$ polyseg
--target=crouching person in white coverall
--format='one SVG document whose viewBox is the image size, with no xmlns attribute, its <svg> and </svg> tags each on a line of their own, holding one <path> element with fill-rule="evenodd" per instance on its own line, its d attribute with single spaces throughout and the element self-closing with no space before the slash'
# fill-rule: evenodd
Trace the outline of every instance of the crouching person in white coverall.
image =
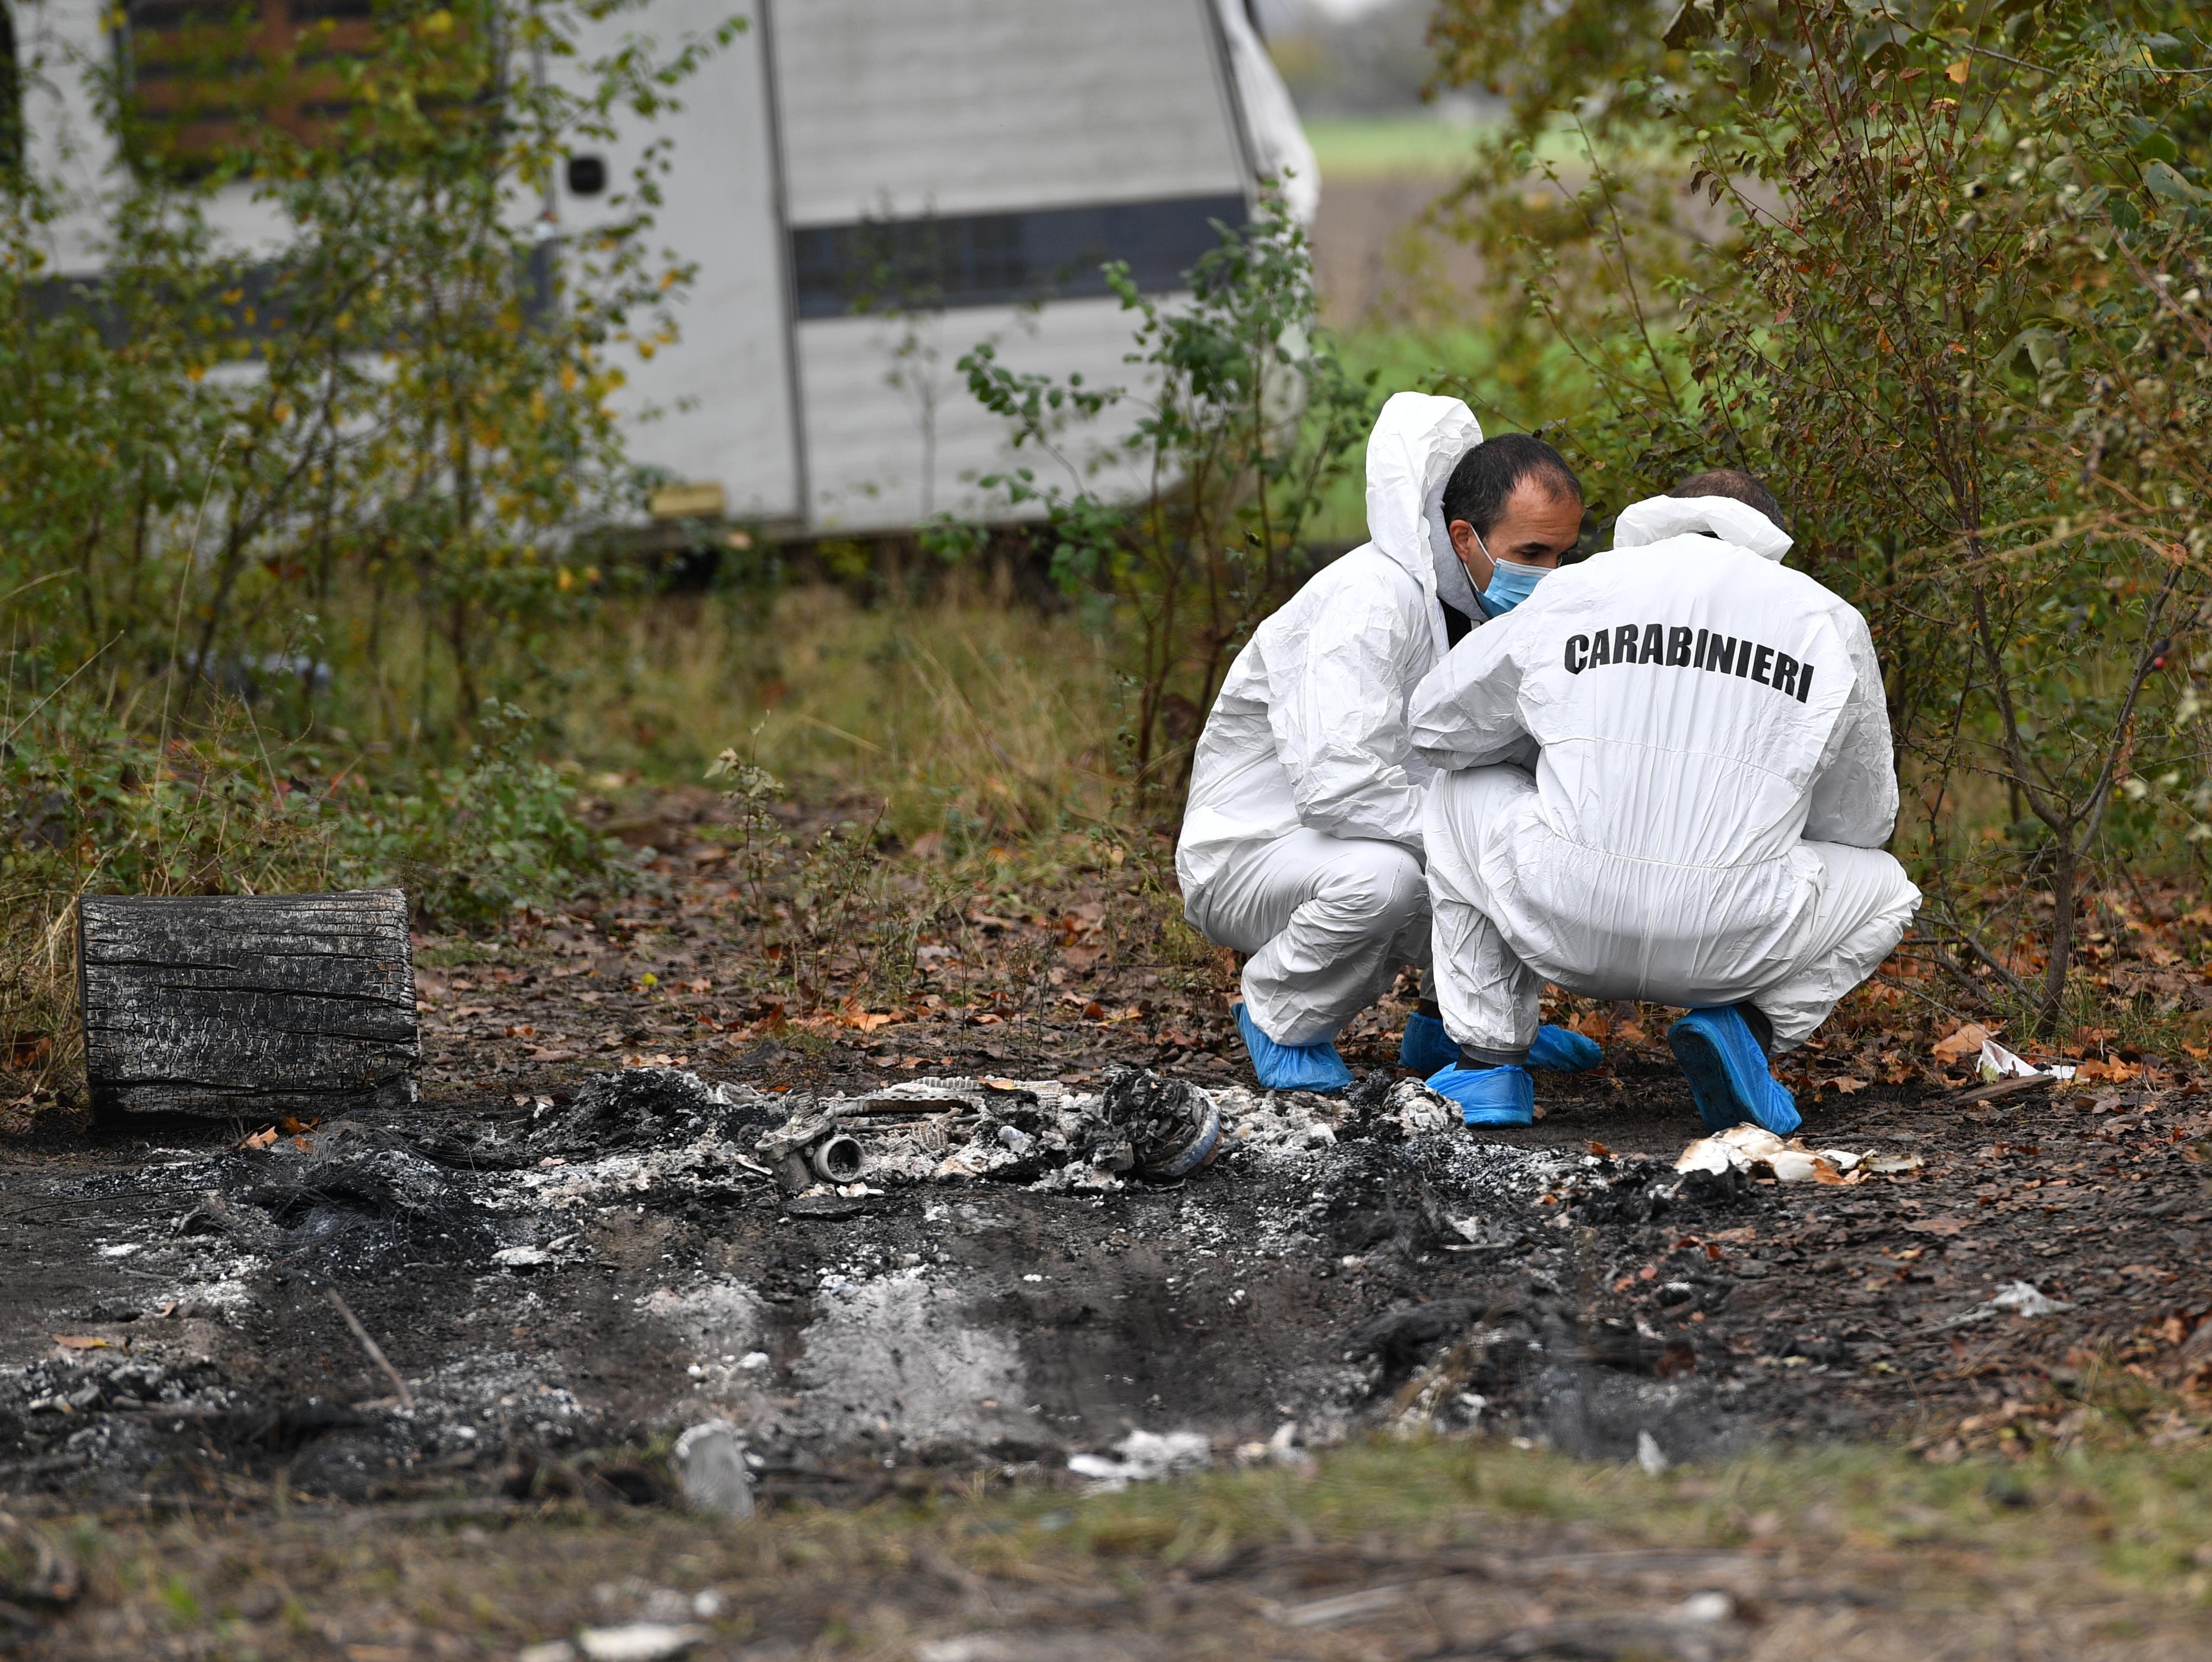
<svg viewBox="0 0 2212 1662">
<path fill-rule="evenodd" d="M 1847 603 L 1779 561 L 1791 545 L 1771 495 L 1744 473 L 1703 474 L 1620 515 L 1613 549 L 1548 578 L 1528 603 L 1472 635 L 1417 689 L 1411 709 L 1414 754 L 1445 773 L 1429 800 L 1425 837 L 1435 917 L 1434 981 L 1444 1022 L 1462 1055 L 1430 1083 L 1460 1104 L 1468 1124 L 1528 1124 L 1534 1100 L 1526 1063 L 1545 980 L 1593 998 L 1690 1006 L 1668 1034 L 1702 1118 L 1715 1131 L 1746 1120 L 1784 1135 L 1801 1123 L 1792 1096 L 1771 1076 L 1770 1058 L 1802 1044 L 1844 993 L 1872 974 L 1903 937 L 1921 896 L 1886 851 L 1899 803 L 1880 669 L 1865 622 Z"/>
<path fill-rule="evenodd" d="M 1421 804 L 1433 773 L 1409 755 L 1407 699 L 1456 639 L 1522 601 L 1577 543 L 1583 510 L 1580 487 L 1557 453 L 1534 439 L 1515 434 L 1486 445 L 1474 415 L 1461 400 L 1401 392 L 1386 403 L 1368 446 L 1366 505 L 1372 541 L 1329 565 L 1260 628 L 1231 666 L 1200 738 L 1176 862 L 1189 921 L 1212 941 L 1248 954 L 1237 1019 L 1260 1083 L 1268 1089 L 1340 1089 L 1352 1079 L 1333 1042 L 1346 1022 L 1390 988 L 1401 967 L 1427 963 L 1431 920 L 1421 853 Z M 1404 1034 L 1401 1060 L 1426 1074 L 1457 1059 L 1433 1003 L 1425 1003 Z M 1591 1040 L 1553 1028 L 1535 1065 L 1589 1066 L 1601 1058 Z"/>
</svg>

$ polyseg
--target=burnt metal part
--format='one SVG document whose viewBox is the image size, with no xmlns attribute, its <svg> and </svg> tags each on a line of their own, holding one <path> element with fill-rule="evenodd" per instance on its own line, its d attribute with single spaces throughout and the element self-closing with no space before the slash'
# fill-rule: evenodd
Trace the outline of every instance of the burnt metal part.
<svg viewBox="0 0 2212 1662">
<path fill-rule="evenodd" d="M 808 1160 L 813 1172 L 823 1181 L 836 1184 L 848 1184 L 857 1180 L 866 1168 L 866 1160 L 860 1143 L 852 1136 L 840 1132 L 822 1139 L 811 1149 Z"/>
</svg>

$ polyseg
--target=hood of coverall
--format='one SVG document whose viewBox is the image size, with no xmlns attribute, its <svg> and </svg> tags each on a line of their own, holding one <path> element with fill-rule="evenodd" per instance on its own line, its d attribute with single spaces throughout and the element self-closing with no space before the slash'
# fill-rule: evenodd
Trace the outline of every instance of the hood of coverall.
<svg viewBox="0 0 2212 1662">
<path fill-rule="evenodd" d="M 1370 438 L 1366 458 L 1366 513 L 1370 540 L 1376 548 L 1411 573 L 1432 601 L 1439 596 L 1439 572 L 1464 571 L 1451 547 L 1440 501 L 1452 470 L 1468 451 L 1484 441 L 1479 422 L 1463 400 L 1402 391 L 1387 400 Z M 1464 600 L 1454 600 L 1457 609 L 1480 617 L 1467 604 L 1474 597 L 1470 582 Z"/>
<path fill-rule="evenodd" d="M 1644 500 L 1623 510 L 1615 522 L 1613 547 L 1619 549 L 1644 546 L 1683 535 L 1700 535 L 1712 537 L 1774 561 L 1780 561 L 1795 541 L 1758 509 L 1731 498 L 1715 496 L 1685 498 L 1662 496 Z"/>
</svg>

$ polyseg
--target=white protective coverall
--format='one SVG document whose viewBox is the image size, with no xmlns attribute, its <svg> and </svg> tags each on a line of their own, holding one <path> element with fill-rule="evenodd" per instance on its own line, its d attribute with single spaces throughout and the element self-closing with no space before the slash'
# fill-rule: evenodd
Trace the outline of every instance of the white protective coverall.
<svg viewBox="0 0 2212 1662">
<path fill-rule="evenodd" d="M 1231 666 L 1199 741 L 1176 864 L 1189 921 L 1210 940 L 1250 955 L 1242 979 L 1248 1015 L 1270 1039 L 1291 1046 L 1322 1042 L 1389 988 L 1401 966 L 1427 963 L 1430 934 L 1429 891 L 1421 867 L 1421 813 L 1431 770 L 1409 755 L 1407 697 L 1448 650 L 1437 568 L 1452 552 L 1441 514 L 1442 492 L 1456 462 L 1482 438 L 1473 412 L 1459 399 L 1400 392 L 1382 409 L 1368 446 L 1366 506 L 1371 540 L 1328 566 L 1261 627 Z"/>
<path fill-rule="evenodd" d="M 1512 1052 L 1532 1042 L 1545 980 L 1585 996 L 1702 1007 L 1748 1001 L 1771 1020 L 1778 1052 L 1802 1043 L 1842 995 L 1872 974 L 1903 936 L 1921 896 L 1886 851 L 1899 803 L 1880 669 L 1864 620 L 1811 578 L 1778 564 L 1792 540 L 1755 509 L 1726 498 L 1649 499 L 1620 514 L 1613 549 L 1546 579 L 1532 598 L 1468 637 L 1420 687 L 1411 707 L 1415 754 L 1448 773 L 1431 795 L 1425 834 L 1436 920 L 1433 981 L 1448 1033 L 1463 1046 Z"/>
</svg>

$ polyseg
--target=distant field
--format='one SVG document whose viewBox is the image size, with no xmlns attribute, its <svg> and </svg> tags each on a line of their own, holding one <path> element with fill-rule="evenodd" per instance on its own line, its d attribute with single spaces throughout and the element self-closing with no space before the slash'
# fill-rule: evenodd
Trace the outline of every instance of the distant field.
<svg viewBox="0 0 2212 1662">
<path fill-rule="evenodd" d="M 1498 127 L 1494 120 L 1456 120 L 1434 114 L 1412 113 L 1390 116 L 1310 118 L 1304 123 L 1325 182 L 1342 183 L 1420 175 L 1452 176 L 1469 161 L 1477 145 Z M 1583 136 L 1568 124 L 1545 132 L 1536 148 L 1540 157 L 1577 173 L 1586 154 Z M 1664 136 L 1652 131 L 1629 147 L 1626 154 L 1648 161 L 1661 154 Z"/>
<path fill-rule="evenodd" d="M 1451 174 L 1465 163 L 1483 127 L 1422 113 L 1404 116 L 1317 118 L 1304 123 L 1324 179 L 1337 181 L 1407 173 Z"/>
</svg>

